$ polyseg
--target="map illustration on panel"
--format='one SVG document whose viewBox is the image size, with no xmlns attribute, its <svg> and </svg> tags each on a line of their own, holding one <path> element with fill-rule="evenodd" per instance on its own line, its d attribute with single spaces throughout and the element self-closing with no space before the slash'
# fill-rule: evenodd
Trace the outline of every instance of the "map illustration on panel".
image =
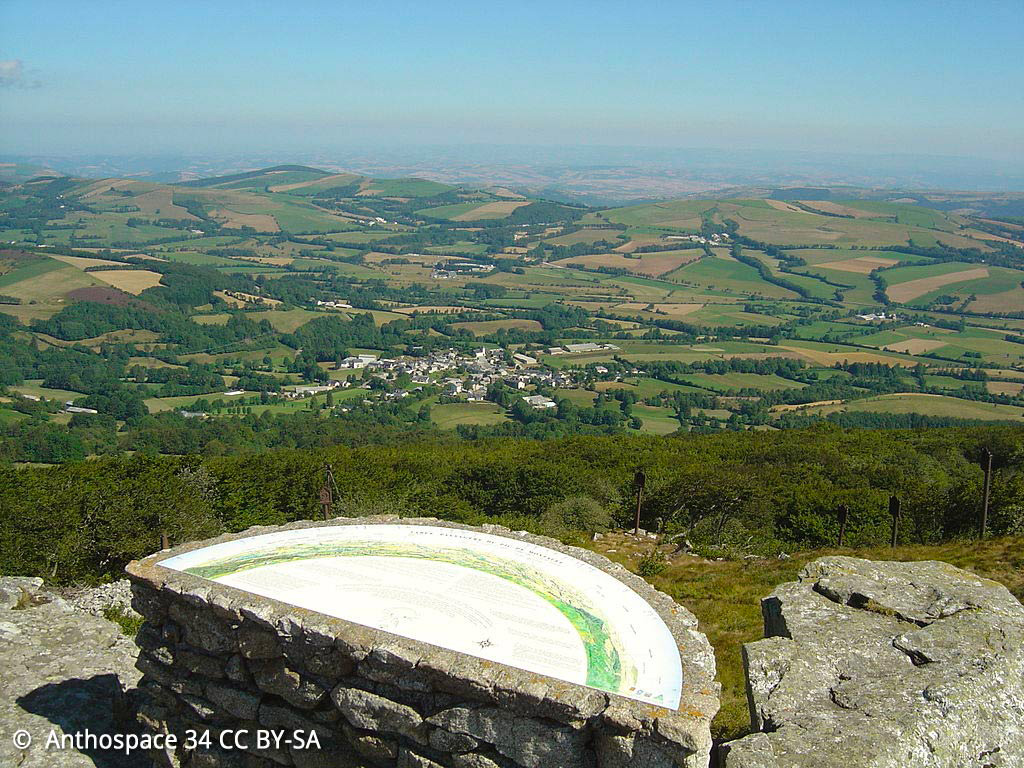
<svg viewBox="0 0 1024 768">
<path fill-rule="evenodd" d="M 615 578 L 575 558 L 525 541 L 458 529 L 395 524 L 314 527 L 266 534 L 214 545 L 164 560 L 160 565 L 311 610 L 484 659 L 670 708 L 678 706 L 682 680 L 678 649 L 664 621 L 639 595 Z"/>
</svg>

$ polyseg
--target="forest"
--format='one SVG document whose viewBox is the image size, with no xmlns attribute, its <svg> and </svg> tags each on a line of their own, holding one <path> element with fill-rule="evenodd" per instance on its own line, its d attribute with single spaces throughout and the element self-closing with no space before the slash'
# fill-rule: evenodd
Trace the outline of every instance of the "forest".
<svg viewBox="0 0 1024 768">
<path fill-rule="evenodd" d="M 787 551 L 834 545 L 839 531 L 838 508 L 848 508 L 847 546 L 877 546 L 890 542 L 890 496 L 900 499 L 899 544 L 928 544 L 978 535 L 985 450 L 994 454 L 988 534 L 1024 534 L 1024 428 L 995 426 L 904 430 L 844 429 L 829 423 L 809 428 L 767 432 L 750 431 L 671 437 L 582 435 L 539 442 L 503 437 L 474 441 L 386 429 L 377 442 L 245 453 L 219 457 L 163 456 L 150 452 L 69 462 L 53 467 L 0 466 L 0 573 L 38 574 L 61 583 L 118 578 L 126 562 L 155 550 L 164 532 L 176 543 L 253 526 L 317 518 L 326 465 L 331 465 L 338 487 L 331 514 L 353 516 L 376 514 L 436 517 L 475 524 L 492 522 L 581 542 L 607 526 L 631 526 L 636 506 L 636 472 L 645 473 L 641 525 L 687 542 L 695 552 L 711 557 L 775 556 Z"/>
</svg>

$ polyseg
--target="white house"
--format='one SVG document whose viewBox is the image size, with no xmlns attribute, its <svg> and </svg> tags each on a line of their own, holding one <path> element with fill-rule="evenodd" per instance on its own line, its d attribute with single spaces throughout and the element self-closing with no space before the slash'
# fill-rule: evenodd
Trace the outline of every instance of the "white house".
<svg viewBox="0 0 1024 768">
<path fill-rule="evenodd" d="M 372 363 L 378 362 L 378 356 L 374 355 L 361 354 L 359 355 L 346 357 L 341 361 L 340 368 L 361 369 Z"/>
<path fill-rule="evenodd" d="M 64 411 L 68 413 L 77 414 L 99 414 L 96 409 L 74 406 L 71 401 L 67 401 L 65 405 Z"/>
<path fill-rule="evenodd" d="M 521 398 L 535 409 L 543 409 L 556 408 L 558 404 L 544 395 L 533 395 L 531 396 L 525 396 Z"/>
</svg>

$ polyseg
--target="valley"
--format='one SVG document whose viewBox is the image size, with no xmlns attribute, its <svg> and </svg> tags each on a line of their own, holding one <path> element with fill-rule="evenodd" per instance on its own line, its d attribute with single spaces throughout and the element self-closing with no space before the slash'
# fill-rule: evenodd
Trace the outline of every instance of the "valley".
<svg viewBox="0 0 1024 768">
<path fill-rule="evenodd" d="M 120 450 L 220 450 L 233 443 L 272 448 L 310 426 L 338 435 L 369 425 L 452 431 L 463 437 L 779 429 L 829 421 L 849 427 L 1024 423 L 1024 233 L 1016 219 L 922 206 L 923 198 L 895 192 L 889 201 L 836 193 L 673 201 L 600 209 L 537 199 L 505 187 L 454 186 L 417 178 L 383 179 L 300 166 L 278 167 L 177 183 L 43 176 L 6 185 L 0 194 L 0 353 L 5 369 L 0 414 L 9 444 L 26 442 L 37 449 L 5 448 L 13 460 L 45 463 Z"/>
</svg>

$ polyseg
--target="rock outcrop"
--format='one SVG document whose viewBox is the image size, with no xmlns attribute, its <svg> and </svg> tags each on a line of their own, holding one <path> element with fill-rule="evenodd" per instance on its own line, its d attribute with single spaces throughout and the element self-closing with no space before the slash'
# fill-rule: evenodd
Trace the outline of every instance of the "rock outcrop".
<svg viewBox="0 0 1024 768">
<path fill-rule="evenodd" d="M 941 562 L 877 562 L 847 557 L 826 557 L 808 564 L 797 581 L 779 586 L 762 604 L 766 639 L 744 646 L 752 724 L 758 732 L 724 746 L 726 768 L 992 768 L 1024 767 L 1024 607 L 1001 585 Z"/>
<path fill-rule="evenodd" d="M 123 635 L 117 625 L 74 608 L 71 604 L 44 588 L 41 578 L 0 577 L 0 726 L 0 765 L 24 768 L 148 768 L 152 764 L 144 752 L 129 754 L 88 746 L 47 748 L 47 738 L 89 733 L 97 735 L 122 734 L 136 729 L 132 691 L 140 675 L 133 666 L 138 651 L 131 639 Z M 25 730 L 32 743 L 15 745 L 14 734 Z"/>
</svg>

